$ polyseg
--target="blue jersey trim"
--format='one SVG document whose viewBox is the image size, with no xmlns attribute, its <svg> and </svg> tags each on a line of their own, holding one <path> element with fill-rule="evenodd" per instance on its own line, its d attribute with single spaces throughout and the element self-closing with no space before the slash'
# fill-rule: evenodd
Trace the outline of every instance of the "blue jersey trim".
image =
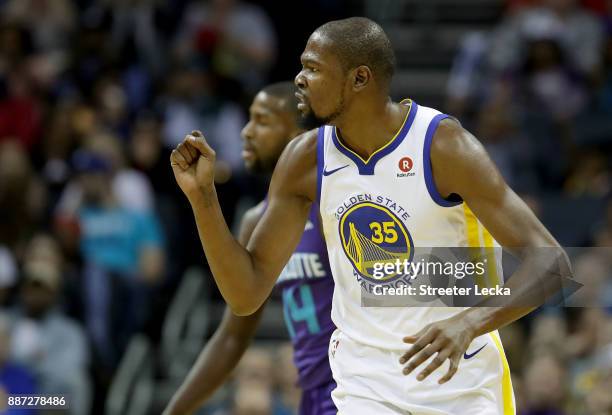
<svg viewBox="0 0 612 415">
<path fill-rule="evenodd" d="M 317 185 L 316 204 L 320 206 L 320 202 L 321 196 L 323 171 L 324 167 L 324 140 L 325 126 L 321 126 L 318 130 L 317 141 Z"/>
<path fill-rule="evenodd" d="M 459 205 L 464 202 L 459 195 L 452 194 L 447 198 L 442 197 L 437 188 L 434 181 L 430 156 L 432 140 L 439 123 L 443 120 L 450 117 L 445 114 L 439 114 L 434 117 L 430 123 L 426 132 L 425 140 L 423 150 L 423 161 L 426 186 L 431 197 L 438 205 L 445 207 L 451 207 Z"/>
<path fill-rule="evenodd" d="M 378 161 L 395 150 L 399 146 L 406 136 L 416 116 L 418 110 L 418 106 L 415 101 L 410 101 L 410 107 L 407 115 L 401 128 L 394 138 L 384 146 L 374 152 L 368 160 L 364 160 L 344 144 L 342 142 L 337 135 L 335 126 L 332 129 L 332 140 L 339 151 L 345 155 L 353 161 L 357 167 L 360 175 L 373 175 L 375 167 Z M 405 99 L 402 103 L 403 105 L 406 101 Z"/>
</svg>

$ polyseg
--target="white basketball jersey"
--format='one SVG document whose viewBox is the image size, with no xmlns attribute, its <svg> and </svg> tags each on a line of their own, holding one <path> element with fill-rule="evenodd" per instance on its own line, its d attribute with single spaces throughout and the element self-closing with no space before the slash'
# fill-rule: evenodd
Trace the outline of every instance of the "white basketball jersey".
<svg viewBox="0 0 612 415">
<path fill-rule="evenodd" d="M 403 336 L 415 334 L 426 324 L 450 317 L 461 311 L 461 308 L 443 307 L 361 307 L 361 288 L 369 290 L 376 281 L 363 265 L 365 251 L 375 256 L 380 252 L 409 252 L 415 247 L 493 247 L 496 243 L 459 197 L 443 198 L 438 192 L 433 180 L 430 156 L 431 143 L 438 124 L 447 116 L 433 109 L 420 106 L 409 100 L 401 103 L 410 107 L 401 129 L 392 140 L 365 160 L 345 146 L 337 135 L 335 127 L 325 126 L 319 129 L 317 148 L 318 190 L 323 228 L 329 253 L 329 259 L 335 283 L 332 318 L 337 327 L 348 336 L 363 344 L 384 349 L 406 349 Z M 499 278 L 496 272 L 491 272 L 489 278 Z"/>
</svg>

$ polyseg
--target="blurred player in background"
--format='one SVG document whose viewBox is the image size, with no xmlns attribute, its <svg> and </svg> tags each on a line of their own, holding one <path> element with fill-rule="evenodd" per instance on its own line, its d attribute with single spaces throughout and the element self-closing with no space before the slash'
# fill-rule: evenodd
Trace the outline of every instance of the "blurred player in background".
<svg viewBox="0 0 612 415">
<path fill-rule="evenodd" d="M 478 140 L 446 115 L 408 100 L 396 104 L 388 97 L 396 60 L 389 39 L 379 25 L 367 18 L 352 18 L 326 23 L 311 34 L 301 58 L 303 68 L 296 77 L 300 110 L 318 119 L 323 126 L 308 132 L 290 143 L 278 162 L 271 183 L 267 207 L 245 250 L 232 236 L 223 219 L 214 188 L 214 151 L 198 131 L 188 135 L 172 154 L 171 162 L 177 182 L 192 204 L 202 244 L 216 282 L 225 299 L 237 314 L 252 314 L 262 305 L 298 242 L 313 205 L 319 204 L 335 285 L 331 318 L 338 328 L 331 337 L 330 362 L 337 386 L 332 395 L 340 414 L 515 414 L 514 399 L 508 366 L 497 330 L 532 311 L 535 306 L 477 307 L 362 307 L 362 289 L 380 283 L 363 264 L 373 260 L 364 255 L 384 251 L 393 258 L 409 259 L 414 247 L 460 247 L 481 246 L 479 240 L 471 237 L 470 224 L 490 231 L 489 246 L 496 240 L 504 247 L 524 249 L 526 265 L 535 249 L 553 246 L 558 254 L 536 270 L 522 266 L 511 276 L 530 277 L 529 283 L 515 287 L 519 298 L 529 292 L 552 264 L 567 260 L 558 244 L 523 201 L 508 186 Z M 369 248 L 364 252 L 357 249 L 355 239 Z M 418 366 L 425 368 L 408 377 Z"/>
<path fill-rule="evenodd" d="M 329 265 L 325 243 L 320 230 L 318 207 L 314 205 L 310 211 L 302 237 L 289 262 L 281 274 L 276 284 L 282 293 L 285 322 L 294 347 L 294 361 L 299 373 L 299 384 L 303 391 L 300 409 L 302 415 L 331 415 L 337 412 L 331 398 L 331 392 L 335 387 L 329 365 L 328 354 L 329 338 L 335 327 L 331 321 L 331 304 L 333 292 L 333 281 Z M 190 373 L 167 407 L 165 415 L 186 414 L 196 409 L 220 387 L 241 358 L 254 335 L 264 308 L 262 307 L 255 313 L 248 316 L 236 316 L 227 308 L 220 326 L 202 352 Z M 296 88 L 292 82 L 283 82 L 270 85 L 257 94 L 250 108 L 250 120 L 242 131 L 244 143 L 242 155 L 247 169 L 252 172 L 271 174 L 282 152 L 291 139 L 303 132 L 295 94 Z M 241 223 L 238 239 L 245 246 L 267 206 L 267 199 L 246 212 Z"/>
</svg>

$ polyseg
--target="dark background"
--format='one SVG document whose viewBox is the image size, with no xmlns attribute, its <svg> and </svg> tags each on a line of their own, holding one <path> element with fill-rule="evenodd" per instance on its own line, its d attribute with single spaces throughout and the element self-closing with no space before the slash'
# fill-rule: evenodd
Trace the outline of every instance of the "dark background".
<svg viewBox="0 0 612 415">
<path fill-rule="evenodd" d="M 483 142 L 507 180 L 564 246 L 607 247 L 612 244 L 611 162 L 612 132 L 612 0 L 388 0 L 240 1 L 134 0 L 1 0 L 0 5 L 0 302 L 0 393 L 64 393 L 74 398 L 71 413 L 160 413 L 219 320 L 224 305 L 209 275 L 188 203 L 175 184 L 168 161 L 170 149 L 192 128 L 202 129 L 219 153 L 218 189 L 226 218 L 235 230 L 240 214 L 265 196 L 267 178 L 248 176 L 240 163 L 240 134 L 253 93 L 269 82 L 293 79 L 300 67 L 299 56 L 311 31 L 328 20 L 358 15 L 370 16 L 384 27 L 396 50 L 398 64 L 392 91 L 395 100 L 407 97 L 454 115 Z M 612 317 L 602 306 L 590 309 L 543 309 L 502 331 L 521 414 L 612 414 Z M 278 299 L 272 299 L 256 343 L 230 383 L 202 413 L 232 414 L 293 413 L 299 397 Z M 594 250 L 574 259 L 575 270 L 593 281 L 590 301 L 610 304 L 612 259 Z M 252 376 L 264 380 L 260 392 L 243 389 Z"/>
</svg>

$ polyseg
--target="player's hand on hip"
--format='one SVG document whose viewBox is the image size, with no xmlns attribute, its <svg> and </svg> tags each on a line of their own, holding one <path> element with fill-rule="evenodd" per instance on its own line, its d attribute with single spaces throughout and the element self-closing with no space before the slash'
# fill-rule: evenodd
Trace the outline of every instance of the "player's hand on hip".
<svg viewBox="0 0 612 415">
<path fill-rule="evenodd" d="M 462 357 L 475 336 L 472 328 L 465 322 L 458 319 L 451 318 L 427 325 L 419 332 L 411 336 L 404 337 L 403 342 L 413 345 L 400 359 L 400 364 L 404 365 L 403 374 L 407 375 L 426 361 L 433 355 L 436 355 L 429 363 L 417 376 L 417 380 L 422 381 L 447 360 L 450 360 L 450 366 L 447 372 L 438 381 L 439 385 L 445 383 L 455 375 Z"/>
<path fill-rule="evenodd" d="M 170 159 L 175 178 L 179 186 L 188 198 L 194 196 L 211 188 L 214 182 L 214 173 L 216 153 L 209 145 L 200 131 L 192 131 L 190 134 L 186 135 L 184 139 L 172 152 Z"/>
</svg>

